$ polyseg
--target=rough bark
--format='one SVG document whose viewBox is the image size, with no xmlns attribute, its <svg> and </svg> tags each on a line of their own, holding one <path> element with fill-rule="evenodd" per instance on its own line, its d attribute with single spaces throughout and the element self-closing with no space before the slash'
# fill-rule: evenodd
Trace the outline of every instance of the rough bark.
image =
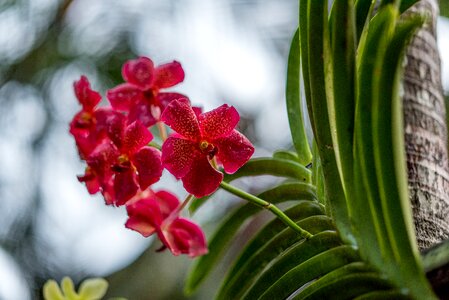
<svg viewBox="0 0 449 300">
<path fill-rule="evenodd" d="M 418 244 L 421 250 L 426 249 L 448 238 L 449 234 L 449 165 L 448 161 L 446 112 L 441 81 L 441 74 L 440 59 L 436 42 L 436 22 L 438 14 L 438 0 L 421 0 L 410 10 L 428 13 L 430 16 L 428 24 L 416 34 L 408 48 L 404 78 L 404 93 L 403 97 L 406 147 L 409 189 Z"/>
</svg>

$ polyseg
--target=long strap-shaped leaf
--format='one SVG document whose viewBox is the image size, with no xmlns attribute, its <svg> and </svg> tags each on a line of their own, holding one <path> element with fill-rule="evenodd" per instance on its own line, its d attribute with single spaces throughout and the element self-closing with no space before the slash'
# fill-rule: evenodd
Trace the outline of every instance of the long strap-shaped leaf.
<svg viewBox="0 0 449 300">
<path fill-rule="evenodd" d="M 316 242 L 311 239 L 306 243 L 310 243 L 312 248 L 319 247 L 322 251 L 313 255 L 308 255 L 304 260 L 302 252 L 308 253 L 308 249 L 301 249 L 299 245 L 288 252 L 294 252 L 297 257 L 297 265 L 291 268 L 279 278 L 272 278 L 266 277 L 268 289 L 259 290 L 261 289 L 251 288 L 248 292 L 248 296 L 252 295 L 256 296 L 260 293 L 263 293 L 259 299 L 270 300 L 285 299 L 300 288 L 318 278 L 338 268 L 360 259 L 358 253 L 353 247 L 345 245 L 343 246 L 337 246 L 334 244 L 329 244 L 323 249 L 321 242 L 317 246 L 312 245 Z M 316 240 L 329 238 L 332 234 L 327 231 L 315 236 Z M 246 299 L 257 299 L 257 297 L 252 298 L 248 297 Z M 273 274 L 278 274 L 275 269 Z M 303 247 L 307 246 L 305 242 Z M 270 272 L 269 268 L 266 272 Z"/>
<path fill-rule="evenodd" d="M 231 279 L 227 284 L 222 286 L 216 299 L 239 299 L 245 292 L 247 287 L 249 287 L 251 283 L 253 283 L 259 273 L 264 269 L 267 264 L 278 256 L 284 251 L 296 243 L 305 243 L 304 239 L 300 237 L 297 233 L 290 228 L 286 228 L 279 233 L 266 243 L 257 251 L 237 270 L 235 274 L 231 274 Z M 325 216 L 312 216 L 297 222 L 298 225 L 313 234 L 319 233 L 319 232 L 334 229 L 331 221 Z M 317 248 L 311 251 L 319 251 L 317 246 Z"/>
<path fill-rule="evenodd" d="M 275 219 L 268 223 L 258 232 L 244 249 L 229 271 L 228 272 L 228 276 L 222 281 L 222 286 L 226 286 L 228 283 L 237 272 L 249 259 L 256 252 L 277 234 L 286 228 L 286 226 L 280 219 Z M 302 201 L 302 202 L 287 210 L 285 212 L 288 216 L 294 220 L 299 220 L 314 215 L 323 215 L 324 213 L 322 207 L 317 202 L 307 201 Z"/>
<path fill-rule="evenodd" d="M 299 35 L 299 28 L 293 38 L 290 49 L 288 61 L 286 91 L 286 101 L 287 111 L 293 144 L 298 154 L 299 160 L 301 164 L 306 165 L 311 162 L 312 156 L 305 129 L 304 124 L 301 102 L 300 83 L 300 58 Z"/>
<path fill-rule="evenodd" d="M 369 292 L 367 293 L 354 298 L 354 300 L 409 300 L 414 299 L 409 296 L 410 295 L 405 295 L 404 293 L 399 290 L 381 290 L 383 291 L 379 291 Z"/>
<path fill-rule="evenodd" d="M 301 18 L 307 18 L 307 30 L 305 33 L 303 28 L 300 28 L 301 40 L 301 50 L 302 62 L 308 61 L 308 83 L 306 77 L 304 77 L 306 87 L 310 83 L 310 94 L 307 101 L 312 110 L 314 127 L 314 135 L 317 144 L 324 176 L 326 192 L 330 205 L 330 210 L 335 218 L 336 225 L 344 241 L 351 244 L 355 243 L 350 224 L 346 201 L 338 169 L 332 142 L 331 131 L 328 114 L 324 72 L 325 68 L 323 59 L 325 50 L 325 44 L 329 45 L 329 38 L 327 14 L 327 0 L 308 0 L 306 5 L 305 1 L 300 1 L 300 26 L 304 26 L 304 22 Z M 302 42 L 307 39 L 307 50 L 303 52 L 303 47 Z M 307 14 L 303 11 L 307 8 Z"/>
<path fill-rule="evenodd" d="M 326 41 L 329 39 L 325 38 L 324 51 L 324 59 L 326 74 L 326 88 L 328 112 L 330 124 L 332 139 L 335 152 L 336 160 L 344 190 L 347 194 L 347 185 L 352 186 L 353 166 L 353 159 L 352 152 L 353 146 L 355 102 L 354 97 L 355 88 L 354 84 L 355 62 L 355 52 L 354 21 L 353 0 L 335 0 L 332 8 L 330 21 L 331 39 L 331 46 Z"/>
<path fill-rule="evenodd" d="M 412 295 L 419 299 L 431 299 L 435 298 L 426 279 L 421 265 L 419 253 L 417 248 L 408 194 L 403 125 L 403 114 L 402 105 L 399 95 L 399 91 L 402 74 L 402 60 L 407 42 L 415 30 L 423 24 L 423 18 L 415 16 L 399 24 L 388 46 L 381 68 L 380 76 L 375 82 L 378 88 L 373 91 L 372 121 L 373 125 L 373 141 L 377 146 L 374 150 L 375 163 L 383 214 L 386 226 L 388 239 L 384 237 L 391 245 L 397 266 L 388 272 L 391 277 L 400 286 L 405 286 L 409 288 Z"/>
<path fill-rule="evenodd" d="M 291 299 L 298 300 L 314 300 L 329 299 L 331 300 L 350 299 L 370 291 L 385 290 L 391 288 L 388 281 L 380 276 L 377 272 L 372 271 L 367 265 L 361 262 L 354 262 L 331 272 L 320 278 L 303 289 Z"/>
<path fill-rule="evenodd" d="M 197 259 L 192 267 L 186 282 L 185 291 L 188 294 L 193 293 L 203 281 L 213 268 L 222 256 L 227 246 L 245 221 L 256 213 L 261 211 L 262 209 L 250 203 L 247 203 L 232 213 L 223 223 L 219 225 L 213 237 L 209 241 L 209 253 Z M 313 186 L 305 183 L 288 183 L 276 187 L 260 194 L 258 197 L 274 204 L 284 202 L 291 200 L 310 200 L 312 201 L 316 199 L 315 190 Z"/>
<path fill-rule="evenodd" d="M 239 271 L 232 279 L 229 285 L 223 286 L 216 299 L 241 299 L 252 290 L 251 286 L 253 283 L 258 284 L 262 281 L 258 277 L 269 263 L 274 260 L 276 261 L 283 257 L 283 263 L 287 262 L 291 264 L 298 264 L 328 249 L 341 245 L 340 238 L 332 231 L 326 231 L 315 235 L 311 238 L 307 240 L 300 240 L 291 235 L 292 230 L 286 229 L 280 233 L 266 245 L 251 257 L 251 258 Z M 286 240 L 287 236 L 294 239 L 292 241 Z M 282 245 L 278 245 L 281 241 Z"/>
<path fill-rule="evenodd" d="M 378 184 L 375 175 L 375 166 L 373 148 L 378 146 L 373 144 L 372 135 L 371 109 L 373 101 L 373 90 L 378 88 L 373 83 L 381 65 L 386 47 L 395 25 L 397 13 L 392 6 L 387 6 L 373 18 L 369 27 L 365 46 L 362 51 L 360 60 L 361 64 L 358 68 L 358 81 L 355 126 L 355 145 L 354 158 L 355 164 L 354 168 L 355 174 L 354 179 L 355 193 L 350 193 L 351 201 L 349 201 L 355 222 L 362 255 L 377 265 L 384 263 L 390 264 L 394 260 L 391 247 L 386 238 L 387 232 L 379 196 Z"/>
</svg>

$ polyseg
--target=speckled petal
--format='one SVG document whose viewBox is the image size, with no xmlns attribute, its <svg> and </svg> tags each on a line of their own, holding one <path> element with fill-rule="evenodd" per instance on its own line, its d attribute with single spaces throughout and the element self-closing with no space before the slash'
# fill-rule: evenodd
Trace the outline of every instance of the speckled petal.
<svg viewBox="0 0 449 300">
<path fill-rule="evenodd" d="M 115 203 L 116 206 L 120 206 L 125 204 L 129 200 L 137 193 L 139 187 L 136 180 L 136 176 L 135 172 L 132 168 L 128 168 L 130 169 L 120 172 L 116 172 L 114 181 Z"/>
<path fill-rule="evenodd" d="M 135 153 L 150 142 L 153 138 L 153 136 L 149 130 L 139 121 L 135 121 L 126 127 L 124 135 L 123 144 L 122 148 L 124 152 L 131 155 Z"/>
<path fill-rule="evenodd" d="M 223 174 L 219 172 L 211 166 L 206 156 L 204 155 L 197 155 L 194 160 L 190 170 L 182 179 L 183 185 L 187 192 L 192 194 L 198 198 L 206 196 L 211 194 L 217 190 L 220 184 L 223 179 Z"/>
<path fill-rule="evenodd" d="M 124 83 L 117 86 L 112 89 L 108 90 L 106 95 L 112 107 L 117 110 L 125 112 L 128 112 L 134 104 L 135 102 L 144 97 L 141 89 L 134 85 L 128 83 Z"/>
<path fill-rule="evenodd" d="M 155 114 L 154 107 L 157 107 L 160 111 L 159 107 L 152 103 L 151 99 L 147 98 L 141 98 L 134 103 L 130 108 L 128 119 L 129 117 L 129 122 L 133 122 L 137 120 L 141 122 L 144 126 L 149 127 L 155 124 L 159 120 L 159 116 Z"/>
<path fill-rule="evenodd" d="M 139 57 L 139 58 L 132 60 L 127 61 L 123 66 L 122 71 L 122 75 L 125 81 L 129 83 L 133 84 L 144 90 L 148 89 L 152 86 L 154 77 L 154 65 L 150 58 L 144 57 Z"/>
<path fill-rule="evenodd" d="M 250 141 L 242 134 L 235 130 L 228 136 L 223 138 L 218 139 L 213 142 L 218 148 L 217 157 L 222 164 L 224 168 L 225 172 L 230 174 L 234 173 L 243 165 L 250 159 L 254 152 L 254 148 Z"/>
<path fill-rule="evenodd" d="M 201 136 L 198 121 L 196 116 L 190 104 L 189 100 L 182 98 L 170 102 L 164 111 L 161 117 L 161 120 L 175 131 L 186 138 L 195 141 L 199 140 Z"/>
<path fill-rule="evenodd" d="M 156 97 L 157 97 L 157 102 L 161 110 L 162 113 L 171 101 L 183 98 L 188 99 L 188 97 L 182 94 L 178 93 L 158 93 Z"/>
<path fill-rule="evenodd" d="M 78 81 L 74 82 L 74 88 L 75 94 L 78 100 L 83 107 L 84 112 L 85 111 L 93 111 L 94 107 L 101 101 L 101 95 L 97 92 L 92 90 L 90 86 L 90 84 L 86 76 L 83 75 Z"/>
<path fill-rule="evenodd" d="M 229 135 L 239 122 L 240 117 L 238 113 L 234 107 L 225 104 L 211 111 L 201 114 L 198 118 L 200 127 L 203 137 L 206 137 L 208 139 L 214 139 L 222 137 Z"/>
<path fill-rule="evenodd" d="M 145 189 L 152 184 L 158 181 L 162 174 L 161 154 L 159 150 L 151 147 L 145 146 L 136 153 L 132 158 L 132 162 L 136 168 L 138 173 L 138 179 L 141 191 Z"/>
<path fill-rule="evenodd" d="M 183 177 L 191 170 L 195 154 L 198 151 L 194 142 L 178 137 L 174 137 L 172 136 L 167 139 L 162 146 L 162 165 L 172 174 L 178 179 Z"/>
<path fill-rule="evenodd" d="M 185 76 L 183 69 L 180 63 L 176 61 L 158 66 L 155 70 L 155 77 L 153 86 L 157 88 L 166 88 L 171 87 L 183 81 Z"/>
</svg>

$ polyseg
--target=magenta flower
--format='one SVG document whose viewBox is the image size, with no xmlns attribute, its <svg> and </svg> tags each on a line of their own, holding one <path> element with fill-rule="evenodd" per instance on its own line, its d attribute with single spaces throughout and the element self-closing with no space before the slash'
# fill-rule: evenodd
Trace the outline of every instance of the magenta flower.
<svg viewBox="0 0 449 300">
<path fill-rule="evenodd" d="M 134 200 L 126 206 L 129 218 L 124 226 L 140 233 L 145 237 L 149 236 L 156 233 L 164 246 L 163 249 L 167 248 L 175 255 L 186 254 L 192 257 L 207 254 L 207 248 L 204 233 L 198 225 L 185 218 L 179 217 L 177 209 L 179 205 L 179 200 L 171 193 L 164 191 L 155 192 L 148 190 L 142 194 L 140 199 Z"/>
<path fill-rule="evenodd" d="M 101 95 L 97 92 L 91 89 L 89 81 L 84 75 L 79 80 L 74 83 L 74 90 L 77 98 L 82 107 L 81 111 L 76 114 L 70 124 L 70 133 L 74 136 L 81 158 L 86 159 L 90 154 L 106 137 L 107 132 L 106 130 L 109 119 L 119 113 L 111 110 L 110 108 L 97 108 L 98 103 L 101 101 Z"/>
<path fill-rule="evenodd" d="M 175 61 L 159 66 L 155 68 L 153 62 L 148 57 L 140 57 L 137 59 L 127 61 L 123 66 L 122 71 L 122 75 L 126 83 L 120 85 L 108 91 L 107 96 L 111 104 L 114 109 L 128 113 L 130 122 L 137 120 L 141 121 L 147 127 L 152 125 L 160 120 L 160 116 L 170 101 L 186 96 L 176 93 L 163 93 L 159 90 L 171 87 L 184 80 L 184 72 L 179 62 Z"/>
<path fill-rule="evenodd" d="M 202 197 L 213 193 L 219 186 L 223 178 L 223 174 L 215 169 L 211 164 L 211 160 L 217 159 L 223 167 L 225 172 L 232 174 L 248 161 L 254 152 L 254 148 L 248 139 L 235 129 L 240 117 L 235 108 L 227 105 L 223 105 L 209 112 L 203 113 L 197 115 L 186 98 L 182 98 L 173 101 L 169 104 L 162 115 L 161 120 L 178 133 L 168 138 L 162 146 L 162 165 L 177 178 L 181 179 L 186 190 L 197 197 Z"/>
<path fill-rule="evenodd" d="M 122 114 L 121 117 L 112 118 L 109 120 L 108 137 L 110 138 L 97 147 L 87 159 L 88 171 L 80 180 L 86 182 L 86 186 L 93 190 L 97 185 L 101 186 L 102 192 L 107 204 L 123 205 L 137 193 L 139 189 L 144 190 L 152 184 L 158 181 L 162 174 L 161 156 L 160 151 L 146 145 L 151 141 L 153 137 L 150 131 L 138 121 L 126 126 L 126 119 Z"/>
</svg>

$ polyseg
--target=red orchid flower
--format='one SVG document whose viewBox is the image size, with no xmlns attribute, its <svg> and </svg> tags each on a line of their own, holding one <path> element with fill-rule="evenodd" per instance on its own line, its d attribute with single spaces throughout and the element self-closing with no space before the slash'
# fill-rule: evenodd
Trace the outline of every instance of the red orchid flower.
<svg viewBox="0 0 449 300">
<path fill-rule="evenodd" d="M 70 124 L 70 133 L 74 136 L 81 158 L 86 159 L 89 155 L 103 140 L 106 136 L 106 130 L 109 119 L 119 113 L 107 108 L 97 108 L 98 103 L 101 101 L 101 95 L 97 92 L 91 89 L 89 81 L 84 75 L 79 80 L 74 83 L 74 90 L 77 98 L 82 107 L 81 111 L 76 114 Z"/>
<path fill-rule="evenodd" d="M 178 214 L 179 201 L 175 195 L 165 191 L 161 191 L 155 192 L 148 190 L 142 193 L 141 198 L 127 205 L 127 210 L 129 218 L 124 226 L 140 233 L 145 237 L 149 236 L 156 233 L 164 246 L 163 248 L 167 248 L 175 255 L 186 254 L 192 257 L 203 255 L 207 253 L 207 248 L 204 233 L 198 225 L 185 218 L 179 217 Z"/>
<path fill-rule="evenodd" d="M 238 113 L 234 107 L 225 104 L 209 112 L 203 113 L 197 115 L 186 98 L 182 98 L 173 101 L 169 104 L 162 115 L 161 120 L 178 133 L 168 138 L 162 146 L 162 160 L 163 166 L 177 178 L 181 179 L 186 190 L 197 197 L 202 197 L 213 193 L 219 186 L 223 178 L 223 174 L 215 169 L 211 164 L 211 160 L 217 159 L 223 166 L 225 172 L 232 174 L 248 161 L 254 152 L 254 147 L 246 137 L 234 129 L 240 118 Z"/>
<path fill-rule="evenodd" d="M 160 151 L 146 145 L 151 141 L 153 137 L 150 131 L 138 121 L 126 125 L 126 118 L 122 115 L 109 119 L 108 136 L 110 138 L 97 147 L 87 159 L 88 169 L 89 173 L 79 179 L 86 182 L 87 187 L 92 186 L 94 191 L 97 184 L 100 185 L 107 204 L 123 205 L 137 193 L 139 189 L 144 190 L 149 186 L 158 181 L 162 174 L 161 156 Z"/>
<path fill-rule="evenodd" d="M 160 120 L 160 115 L 171 100 L 186 96 L 176 93 L 162 93 L 159 89 L 169 88 L 183 81 L 184 79 L 184 72 L 179 62 L 175 61 L 154 68 L 152 60 L 146 57 L 139 57 L 138 59 L 127 61 L 123 66 L 122 71 L 122 75 L 126 83 L 120 85 L 108 91 L 106 95 L 114 109 L 128 113 L 130 122 L 138 120 L 148 127 L 153 125 Z"/>
</svg>

